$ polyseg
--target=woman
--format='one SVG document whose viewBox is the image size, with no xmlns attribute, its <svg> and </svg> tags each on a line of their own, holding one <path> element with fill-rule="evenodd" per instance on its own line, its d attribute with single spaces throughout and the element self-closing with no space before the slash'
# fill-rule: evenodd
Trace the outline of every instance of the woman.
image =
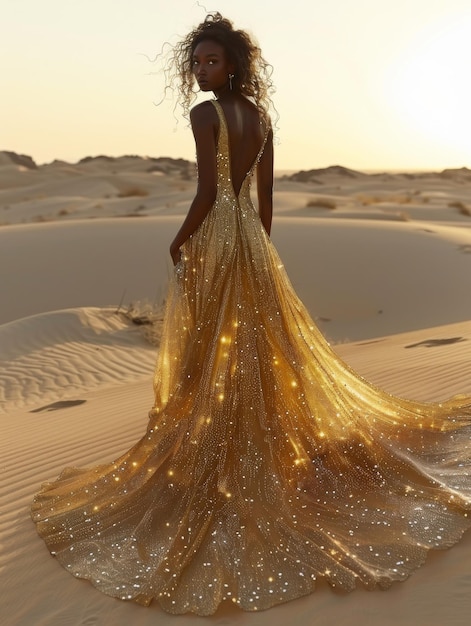
<svg viewBox="0 0 471 626">
<path fill-rule="evenodd" d="M 260 610 L 311 592 L 320 577 L 339 589 L 352 590 L 359 581 L 369 588 L 389 586 L 394 580 L 403 580 L 422 563 L 429 549 L 450 547 L 470 525 L 471 399 L 455 399 L 439 404 L 424 404 L 393 397 L 363 380 L 335 355 L 295 294 L 270 239 L 273 168 L 272 133 L 267 112 L 269 82 L 268 67 L 248 35 L 214 13 L 175 48 L 174 61 L 179 72 L 183 105 L 188 111 L 195 79 L 202 91 L 213 91 L 217 99 L 193 107 L 190 117 L 197 147 L 198 189 L 190 210 L 170 249 L 176 268 L 168 294 L 163 336 L 155 374 L 155 398 L 146 435 L 116 462 L 89 469 L 66 469 L 55 482 L 44 485 L 31 507 L 34 521 L 52 553 L 75 576 L 86 578 L 106 594 L 147 604 L 155 598 L 168 612 L 212 614 L 223 600 L 231 600 L 245 610 Z M 258 213 L 250 201 L 250 180 L 257 168 Z"/>
</svg>

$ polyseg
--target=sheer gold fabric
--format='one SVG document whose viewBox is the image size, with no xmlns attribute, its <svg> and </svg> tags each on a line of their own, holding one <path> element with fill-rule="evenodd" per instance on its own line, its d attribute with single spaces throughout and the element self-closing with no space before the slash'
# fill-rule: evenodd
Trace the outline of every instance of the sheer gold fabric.
<svg viewBox="0 0 471 626">
<path fill-rule="evenodd" d="M 250 200 L 250 170 L 237 197 L 232 186 L 227 126 L 219 103 L 214 103 L 220 117 L 217 199 L 207 218 L 185 245 L 169 289 L 163 337 L 155 373 L 155 404 L 151 411 L 148 430 L 141 440 L 113 463 L 89 469 L 67 468 L 55 482 L 44 485 L 32 505 L 32 516 L 49 549 L 73 575 L 88 579 L 105 594 L 148 604 L 154 597 L 167 612 L 212 614 L 224 598 L 247 610 L 260 610 L 314 591 L 316 579 L 323 578 L 337 588 L 350 591 L 359 581 L 369 588 L 385 587 L 408 576 L 423 561 L 429 549 L 450 547 L 470 525 L 471 491 L 471 407 L 469 397 L 430 405 L 396 398 L 369 384 L 342 362 L 323 338 L 296 294 Z"/>
</svg>

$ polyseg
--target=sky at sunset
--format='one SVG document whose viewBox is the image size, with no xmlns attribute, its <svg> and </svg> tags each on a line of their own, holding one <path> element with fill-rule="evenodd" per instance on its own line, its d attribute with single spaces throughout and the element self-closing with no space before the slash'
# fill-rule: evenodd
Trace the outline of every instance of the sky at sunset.
<svg viewBox="0 0 471 626">
<path fill-rule="evenodd" d="M 275 167 L 279 170 L 307 169 L 335 164 L 361 169 L 438 169 L 448 167 L 471 167 L 471 0 L 291 0 L 285 3 L 221 0 L 213 5 L 207 0 L 201 3 L 208 11 L 217 10 L 255 35 L 268 61 L 274 66 L 275 101 L 279 114 Z M 168 99 L 158 106 L 163 90 L 162 77 L 148 58 L 156 55 L 165 41 L 174 42 L 205 17 L 206 10 L 192 0 L 2 0 L 0 27 L 0 148 L 28 154 L 39 163 L 60 159 L 75 161 L 85 156 L 103 154 L 114 156 L 125 154 L 194 158 L 193 138 L 184 120 L 173 115 L 173 103 Z"/>
</svg>

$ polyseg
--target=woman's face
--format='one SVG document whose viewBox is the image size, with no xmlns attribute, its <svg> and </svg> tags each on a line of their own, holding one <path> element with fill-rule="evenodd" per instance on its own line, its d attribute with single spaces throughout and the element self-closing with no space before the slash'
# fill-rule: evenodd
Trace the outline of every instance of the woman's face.
<svg viewBox="0 0 471 626">
<path fill-rule="evenodd" d="M 227 62 L 225 52 L 223 46 L 212 40 L 202 40 L 196 47 L 193 53 L 193 72 L 199 86 L 202 91 L 217 91 L 223 87 L 228 83 L 230 73 L 233 73 L 233 65 Z"/>
</svg>

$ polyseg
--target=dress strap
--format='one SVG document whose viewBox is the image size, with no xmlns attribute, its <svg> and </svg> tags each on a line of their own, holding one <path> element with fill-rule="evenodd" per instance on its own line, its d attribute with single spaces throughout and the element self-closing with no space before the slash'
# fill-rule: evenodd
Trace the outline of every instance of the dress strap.
<svg viewBox="0 0 471 626">
<path fill-rule="evenodd" d="M 217 100 L 213 99 L 209 101 L 214 105 L 214 106 L 217 112 L 219 118 L 220 124 L 220 129 L 224 128 L 225 132 L 228 134 L 227 124 L 226 121 L 224 112 L 221 105 L 220 104 Z M 220 130 L 219 135 L 221 134 L 221 130 Z"/>
</svg>

